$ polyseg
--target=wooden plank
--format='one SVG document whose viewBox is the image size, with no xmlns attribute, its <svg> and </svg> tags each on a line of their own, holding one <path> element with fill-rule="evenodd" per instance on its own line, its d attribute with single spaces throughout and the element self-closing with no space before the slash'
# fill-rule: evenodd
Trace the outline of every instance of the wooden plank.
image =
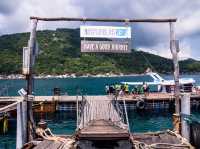
<svg viewBox="0 0 200 149">
<path fill-rule="evenodd" d="M 16 107 L 19 102 L 17 102 L 19 101 L 15 102 L 11 104 L 5 106 L 1 108 L 0 109 L 0 113 L 2 113 L 14 110 L 15 108 L 16 110 Z"/>
<path fill-rule="evenodd" d="M 33 148 L 35 149 L 47 149 L 50 144 L 52 144 L 53 141 L 45 140 L 41 142 L 35 147 Z"/>
<path fill-rule="evenodd" d="M 112 139 L 125 139 L 129 138 L 129 134 L 127 130 L 119 128 L 119 127 L 112 125 L 114 124 L 110 121 L 100 120 L 96 120 L 91 122 L 90 123 L 87 127 L 86 127 L 80 130 L 78 134 L 78 138 L 81 139 L 99 140 L 102 140 L 107 139 L 105 140 Z"/>
<path fill-rule="evenodd" d="M 48 147 L 48 149 L 60 149 L 58 148 L 62 147 L 63 143 L 58 141 L 53 141 L 53 143 L 51 143 Z"/>
</svg>

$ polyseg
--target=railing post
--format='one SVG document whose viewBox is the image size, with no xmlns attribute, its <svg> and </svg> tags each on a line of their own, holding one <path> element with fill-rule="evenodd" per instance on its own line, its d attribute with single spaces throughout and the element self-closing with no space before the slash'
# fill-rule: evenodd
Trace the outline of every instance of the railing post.
<svg viewBox="0 0 200 149">
<path fill-rule="evenodd" d="M 16 139 L 16 149 L 20 149 L 24 146 L 22 145 L 27 142 L 27 105 L 25 101 L 21 101 L 23 102 L 19 102 L 17 105 L 17 129 L 16 136 L 17 134 Z"/>
<path fill-rule="evenodd" d="M 78 94 L 76 97 L 76 108 L 77 112 L 76 110 L 77 118 L 77 131 L 79 127 L 79 107 Z"/>
<path fill-rule="evenodd" d="M 190 94 L 188 93 L 184 93 L 183 95 L 182 93 L 181 104 L 181 112 L 182 116 L 181 121 L 181 132 L 182 136 L 188 140 L 189 142 L 190 140 L 190 126 L 186 120 L 186 118 L 185 120 L 186 116 L 190 116 Z"/>
</svg>

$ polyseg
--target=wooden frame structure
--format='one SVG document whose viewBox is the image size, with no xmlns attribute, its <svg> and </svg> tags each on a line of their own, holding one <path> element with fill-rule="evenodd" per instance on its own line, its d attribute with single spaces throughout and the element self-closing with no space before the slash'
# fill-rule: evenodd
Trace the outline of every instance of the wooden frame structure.
<svg viewBox="0 0 200 149">
<path fill-rule="evenodd" d="M 174 25 L 177 20 L 176 18 L 154 19 L 127 19 L 107 18 L 68 18 L 64 17 L 54 18 L 45 18 L 32 16 L 30 19 L 31 20 L 33 25 L 32 28 L 28 45 L 28 47 L 30 50 L 30 69 L 29 71 L 30 73 L 26 75 L 27 83 L 27 94 L 28 94 L 26 99 L 27 103 L 27 130 L 28 130 L 27 134 L 27 142 L 32 140 L 34 135 L 33 133 L 34 125 L 32 109 L 32 102 L 31 97 L 33 89 L 33 66 L 32 62 L 33 56 L 33 52 L 35 49 L 36 37 L 37 23 L 40 21 L 73 21 L 94 22 L 114 22 L 135 23 L 169 23 L 170 29 L 170 48 L 173 58 L 174 70 L 175 90 L 175 101 L 176 107 L 175 111 L 176 117 L 179 120 L 178 123 L 180 122 L 180 99 L 179 78 L 179 73 L 178 54 L 178 50 L 176 44 L 175 32 Z M 175 128 L 176 131 L 179 132 L 179 128 Z"/>
</svg>

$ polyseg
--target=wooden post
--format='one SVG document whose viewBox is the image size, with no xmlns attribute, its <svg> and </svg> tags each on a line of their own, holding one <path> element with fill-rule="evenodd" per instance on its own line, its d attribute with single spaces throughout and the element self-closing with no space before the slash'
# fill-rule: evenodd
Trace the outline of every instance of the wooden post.
<svg viewBox="0 0 200 149">
<path fill-rule="evenodd" d="M 181 112 L 182 116 L 181 121 L 181 132 L 182 136 L 188 140 L 189 142 L 190 140 L 190 125 L 189 127 L 187 120 L 186 122 L 185 117 L 189 116 L 190 114 L 190 94 L 188 93 L 184 93 L 183 95 L 182 93 L 181 104 Z"/>
<path fill-rule="evenodd" d="M 177 133 L 180 133 L 180 93 L 179 76 L 179 71 L 178 54 L 178 49 L 176 49 L 176 40 L 175 36 L 174 23 L 172 22 L 170 22 L 170 48 L 172 55 L 174 67 L 174 76 L 175 86 L 174 90 L 175 102 L 175 114 L 173 116 L 174 128 Z"/>
<path fill-rule="evenodd" d="M 17 105 L 17 130 L 16 135 L 17 133 L 16 139 L 17 137 L 16 142 L 16 147 L 17 149 L 21 149 L 23 146 L 23 144 L 27 142 L 27 125 L 26 121 L 28 120 L 26 120 L 27 114 L 26 116 L 27 109 L 26 102 L 24 101 L 20 102 Z"/>
<path fill-rule="evenodd" d="M 30 35 L 29 44 L 28 42 L 28 47 L 30 51 L 30 68 L 29 72 L 31 72 L 26 76 L 27 82 L 27 95 L 28 93 L 27 100 L 27 120 L 28 130 L 27 128 L 28 141 L 29 141 L 33 140 L 34 136 L 34 131 L 35 125 L 33 117 L 32 106 L 33 102 L 32 100 L 33 98 L 31 97 L 33 90 L 33 57 L 34 59 L 33 55 L 33 51 L 35 50 L 36 36 L 37 20 L 33 20 L 33 24 L 32 29 Z"/>
<path fill-rule="evenodd" d="M 79 127 L 79 105 L 78 94 L 76 97 L 76 107 L 77 121 L 77 129 L 76 127 L 77 131 Z"/>
</svg>

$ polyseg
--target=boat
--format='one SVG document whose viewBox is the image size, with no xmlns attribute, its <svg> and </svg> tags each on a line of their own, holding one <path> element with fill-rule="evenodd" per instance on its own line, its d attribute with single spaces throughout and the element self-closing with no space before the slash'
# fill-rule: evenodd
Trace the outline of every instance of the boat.
<svg viewBox="0 0 200 149">
<path fill-rule="evenodd" d="M 175 82 L 174 80 L 167 80 L 160 76 L 158 73 L 154 72 L 148 72 L 142 75 L 144 76 L 148 76 L 154 81 L 150 81 L 130 82 L 121 82 L 121 84 L 128 84 L 130 86 L 134 86 L 132 87 L 138 86 L 142 86 L 144 83 L 148 85 L 149 86 L 156 86 L 156 89 L 152 90 L 155 92 L 167 93 L 171 93 L 174 92 Z M 181 92 L 187 92 L 192 93 L 190 92 L 195 92 L 194 89 L 196 88 L 195 85 L 196 81 L 192 78 L 181 78 L 179 79 L 180 87 Z"/>
</svg>

